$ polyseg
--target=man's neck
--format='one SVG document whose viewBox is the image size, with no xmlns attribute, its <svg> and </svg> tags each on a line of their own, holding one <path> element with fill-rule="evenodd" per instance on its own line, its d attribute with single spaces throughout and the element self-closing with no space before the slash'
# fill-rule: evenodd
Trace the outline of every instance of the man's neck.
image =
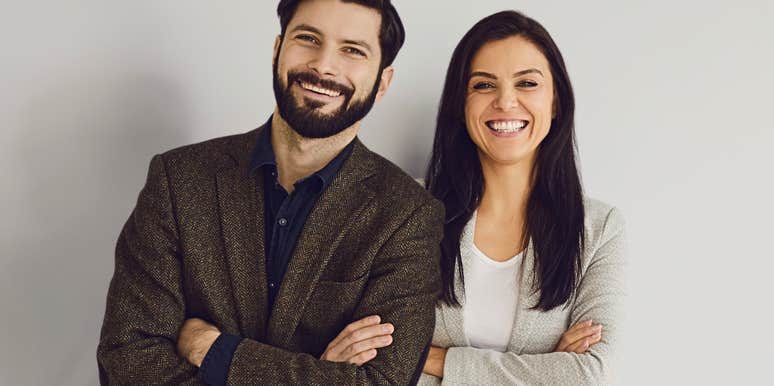
<svg viewBox="0 0 774 386">
<path fill-rule="evenodd" d="M 277 164 L 279 182 L 288 192 L 292 192 L 294 183 L 310 175 L 323 168 L 341 152 L 357 135 L 360 123 L 358 122 L 334 136 L 318 139 L 309 139 L 301 136 L 289 126 L 287 122 L 280 116 L 279 112 L 276 108 L 272 120 L 272 125 L 271 141 Z"/>
</svg>

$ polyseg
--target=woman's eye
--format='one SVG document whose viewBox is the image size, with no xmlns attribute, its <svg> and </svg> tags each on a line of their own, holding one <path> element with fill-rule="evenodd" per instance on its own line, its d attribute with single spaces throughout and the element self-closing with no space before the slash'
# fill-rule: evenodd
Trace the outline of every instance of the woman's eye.
<svg viewBox="0 0 774 386">
<path fill-rule="evenodd" d="M 491 83 L 487 82 L 479 82 L 481 83 L 476 83 L 473 87 L 473 89 L 479 90 L 483 90 L 492 88 L 494 87 Z"/>
<path fill-rule="evenodd" d="M 536 82 L 532 81 L 522 81 L 516 84 L 518 85 L 516 86 L 521 87 L 530 88 L 538 86 L 538 85 Z"/>
</svg>

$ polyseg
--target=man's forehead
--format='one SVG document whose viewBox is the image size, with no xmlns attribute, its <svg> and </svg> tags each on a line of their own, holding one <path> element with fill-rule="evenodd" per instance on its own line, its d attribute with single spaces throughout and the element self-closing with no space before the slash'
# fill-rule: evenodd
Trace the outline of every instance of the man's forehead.
<svg viewBox="0 0 774 386">
<path fill-rule="evenodd" d="M 381 25 L 381 16 L 377 10 L 356 3 L 344 2 L 337 0 L 307 0 L 301 1 L 287 27 L 287 31 L 292 31 L 300 25 L 311 27 L 328 38 L 339 40 L 361 40 L 378 45 L 379 34 Z"/>
</svg>

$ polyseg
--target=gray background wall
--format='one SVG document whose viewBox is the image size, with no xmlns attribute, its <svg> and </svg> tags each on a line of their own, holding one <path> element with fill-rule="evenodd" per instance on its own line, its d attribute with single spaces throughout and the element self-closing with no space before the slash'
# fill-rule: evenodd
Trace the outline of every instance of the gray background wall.
<svg viewBox="0 0 774 386">
<path fill-rule="evenodd" d="M 771 92 L 774 87 L 774 4 L 771 0 L 711 1 L 501 1 L 395 0 L 408 30 L 408 40 L 396 63 L 397 75 L 386 99 L 367 117 L 361 136 L 365 143 L 417 176 L 428 158 L 437 101 L 452 48 L 465 31 L 477 20 L 499 9 L 518 9 L 544 23 L 562 49 L 574 83 L 578 103 L 577 128 L 585 186 L 588 194 L 621 207 L 627 217 L 631 245 L 630 308 L 622 384 L 771 384 L 774 355 L 770 234 L 773 213 Z M 270 83 L 271 47 L 278 28 L 273 1 L 160 1 L 33 0 L 22 2 L 3 1 L 0 19 L 0 299 L 0 385 L 96 385 L 95 351 L 117 235 L 134 204 L 152 155 L 177 146 L 254 128 L 266 119 L 274 104 Z"/>
</svg>

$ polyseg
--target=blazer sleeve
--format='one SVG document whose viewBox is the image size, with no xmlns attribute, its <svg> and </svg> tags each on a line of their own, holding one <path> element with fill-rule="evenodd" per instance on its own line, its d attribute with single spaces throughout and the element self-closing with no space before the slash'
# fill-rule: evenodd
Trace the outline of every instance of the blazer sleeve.
<svg viewBox="0 0 774 386">
<path fill-rule="evenodd" d="M 619 350 L 619 337 L 625 299 L 625 248 L 624 221 L 618 210 L 614 208 L 608 212 L 601 235 L 597 242 L 588 267 L 579 284 L 576 300 L 570 315 L 572 325 L 584 320 L 591 319 L 603 325 L 603 339 L 583 354 L 568 353 L 520 354 L 467 347 L 452 347 L 447 350 L 442 385 L 486 384 L 541 385 L 587 385 L 591 386 L 608 384 L 612 381 L 611 372 L 612 363 Z"/>
<path fill-rule="evenodd" d="M 353 315 L 354 320 L 373 314 L 380 315 L 383 322 L 394 323 L 393 344 L 380 350 L 377 357 L 360 367 L 351 364 L 322 361 L 308 354 L 292 352 L 245 338 L 237 348 L 228 374 L 228 384 L 235 385 L 241 384 L 344 385 L 406 385 L 415 382 L 421 371 L 420 359 L 430 343 L 434 327 L 435 317 L 434 305 L 440 290 L 439 262 L 443 220 L 443 209 L 437 201 L 428 201 L 413 212 L 388 240 L 376 255 L 363 296 Z"/>
<path fill-rule="evenodd" d="M 176 353 L 177 334 L 185 318 L 185 304 L 182 290 L 178 235 L 168 181 L 163 159 L 158 155 L 151 160 L 146 183 L 140 194 L 135 208 L 121 231 L 115 251 L 115 269 L 108 291 L 106 309 L 97 352 L 97 357 L 101 384 L 202 384 L 197 378 L 197 369 Z"/>
</svg>

